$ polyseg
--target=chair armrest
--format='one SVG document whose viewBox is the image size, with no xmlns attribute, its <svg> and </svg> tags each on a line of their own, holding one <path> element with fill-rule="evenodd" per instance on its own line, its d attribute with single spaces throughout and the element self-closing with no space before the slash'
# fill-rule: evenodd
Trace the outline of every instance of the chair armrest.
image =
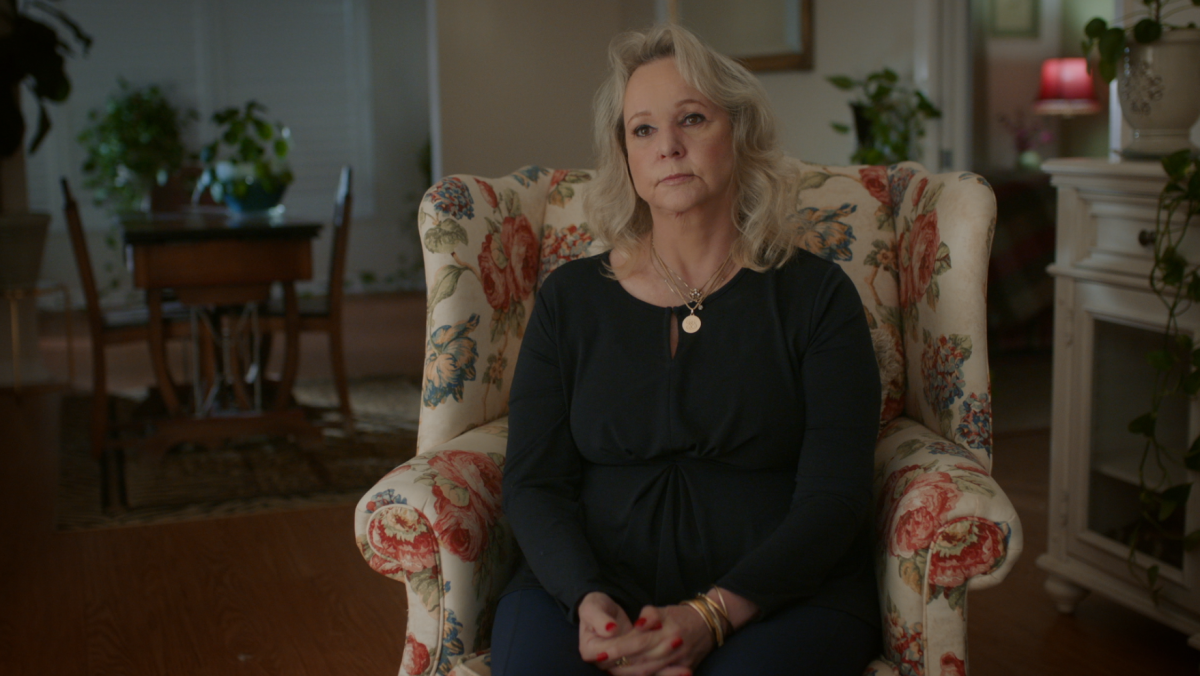
<svg viewBox="0 0 1200 676">
<path fill-rule="evenodd" d="M 434 673 L 445 673 L 457 658 L 488 646 L 496 600 L 514 571 L 516 544 L 501 508 L 501 480 L 507 440 L 507 417 L 463 434 L 413 458 L 383 477 L 359 502 L 355 516 L 355 532 L 360 551 L 372 569 L 407 585 L 408 617 L 401 676 Z"/>
<path fill-rule="evenodd" d="M 886 635 L 884 655 L 905 673 L 904 664 L 910 664 L 920 673 L 936 674 L 945 662 L 966 661 L 966 598 L 968 589 L 983 589 L 999 583 L 1009 573 L 1024 547 L 1020 518 L 1009 499 L 987 470 L 978 452 L 950 441 L 909 418 L 900 417 L 883 429 L 876 450 L 877 567 Z"/>
</svg>

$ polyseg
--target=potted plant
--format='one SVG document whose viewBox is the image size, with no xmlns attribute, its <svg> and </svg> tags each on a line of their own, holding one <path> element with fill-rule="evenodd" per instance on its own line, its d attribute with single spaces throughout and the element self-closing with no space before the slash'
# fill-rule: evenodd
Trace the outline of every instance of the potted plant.
<svg viewBox="0 0 1200 676">
<path fill-rule="evenodd" d="M 999 123 L 1012 135 L 1017 156 L 1017 163 L 1016 170 L 1021 171 L 1038 171 L 1042 162 L 1038 147 L 1054 142 L 1054 135 L 1039 119 L 1028 120 L 1023 111 L 1018 111 L 1012 115 L 1002 114 L 998 116 Z"/>
<path fill-rule="evenodd" d="M 183 110 L 171 104 L 158 86 L 153 85 L 137 89 L 121 77 L 118 91 L 109 96 L 102 108 L 93 109 L 87 114 L 90 124 L 77 138 L 88 153 L 82 168 L 88 176 L 85 186 L 92 189 L 97 205 L 106 205 L 115 212 L 144 211 L 149 209 L 153 186 L 166 186 L 169 179 L 179 171 L 189 156 L 181 137 L 188 123 L 198 117 L 194 110 Z"/>
<path fill-rule="evenodd" d="M 290 130 L 280 122 L 270 124 L 261 116 L 267 109 L 252 99 L 242 108 L 232 107 L 216 112 L 211 120 L 221 128 L 218 138 L 202 149 L 200 158 L 205 167 L 196 189 L 196 197 L 208 188 L 216 201 L 224 201 L 234 213 L 255 213 L 271 211 L 279 206 L 284 192 L 294 178 L 287 162 L 290 145 Z M 222 148 L 229 150 L 223 155 Z"/>
<path fill-rule="evenodd" d="M 1126 27 L 1110 26 L 1103 18 L 1094 18 L 1085 25 L 1084 54 L 1098 53 L 1098 72 L 1107 83 L 1117 78 L 1119 100 L 1124 118 L 1133 129 L 1133 140 L 1122 152 L 1129 157 L 1159 158 L 1181 149 L 1190 148 L 1189 132 L 1200 113 L 1200 32 L 1193 21 L 1185 26 L 1168 23 L 1168 19 L 1191 6 L 1200 8 L 1200 0 L 1143 0 L 1140 10 L 1122 19 Z"/>
<path fill-rule="evenodd" d="M 831 76 L 826 79 L 836 87 L 844 91 L 859 90 L 860 97 L 851 102 L 858 145 L 850 160 L 858 164 L 888 165 L 907 160 L 917 160 L 920 156 L 919 140 L 925 135 L 924 120 L 940 118 L 942 113 L 921 91 L 900 84 L 898 75 L 888 67 L 857 80 L 846 76 Z M 832 126 L 838 133 L 849 134 L 850 126 L 833 121 Z"/>
<path fill-rule="evenodd" d="M 35 153 L 51 127 L 45 101 L 61 103 L 70 95 L 71 87 L 65 68 L 65 56 L 73 54 L 70 43 L 63 40 L 54 28 L 21 11 L 16 0 L 0 0 L 0 64 L 4 64 L 0 71 L 0 157 L 9 157 L 18 150 L 24 137 L 26 127 L 19 100 L 19 85 L 25 84 L 38 103 L 39 119 L 29 151 Z M 91 46 L 92 39 L 68 16 L 44 0 L 32 0 L 25 5 L 52 17 L 71 32 L 85 54 Z"/>
</svg>

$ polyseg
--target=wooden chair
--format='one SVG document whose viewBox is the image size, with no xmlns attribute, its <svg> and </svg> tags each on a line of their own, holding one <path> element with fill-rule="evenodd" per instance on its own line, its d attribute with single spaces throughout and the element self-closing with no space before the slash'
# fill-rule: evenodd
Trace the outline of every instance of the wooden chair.
<svg viewBox="0 0 1200 676">
<path fill-rule="evenodd" d="M 339 402 L 339 409 L 347 432 L 353 432 L 353 422 L 344 357 L 342 326 L 344 288 L 343 287 L 352 214 L 352 168 L 347 165 L 341 169 L 333 219 L 333 235 L 327 293 L 321 296 L 299 298 L 300 332 L 320 332 L 328 335 L 331 364 Z M 261 362 L 265 368 L 270 349 L 271 334 L 285 331 L 285 318 L 282 302 L 273 301 L 258 322 L 265 337 Z"/>
<path fill-rule="evenodd" d="M 149 310 L 144 306 L 134 308 L 106 311 L 101 307 L 95 278 L 77 205 L 65 176 L 61 181 L 64 204 L 64 213 L 85 299 L 92 354 L 93 394 L 90 428 L 90 445 L 93 456 L 100 461 L 111 444 L 108 433 L 110 415 L 107 394 L 106 348 L 111 345 L 141 342 L 149 345 Z M 190 322 L 187 308 L 179 303 L 169 303 L 164 308 L 165 330 L 168 338 L 190 337 Z"/>
</svg>

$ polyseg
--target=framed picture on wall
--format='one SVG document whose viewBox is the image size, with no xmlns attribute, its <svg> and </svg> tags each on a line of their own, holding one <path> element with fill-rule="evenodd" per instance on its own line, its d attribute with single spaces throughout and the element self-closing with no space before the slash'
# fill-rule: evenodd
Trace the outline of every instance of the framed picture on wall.
<svg viewBox="0 0 1200 676">
<path fill-rule="evenodd" d="M 994 37 L 1037 38 L 1039 26 L 1039 0 L 990 0 L 991 10 L 988 17 L 989 34 Z"/>
<path fill-rule="evenodd" d="M 667 18 L 693 31 L 719 52 L 736 59 L 752 71 L 787 70 L 811 70 L 813 66 L 813 0 L 667 0 Z"/>
</svg>

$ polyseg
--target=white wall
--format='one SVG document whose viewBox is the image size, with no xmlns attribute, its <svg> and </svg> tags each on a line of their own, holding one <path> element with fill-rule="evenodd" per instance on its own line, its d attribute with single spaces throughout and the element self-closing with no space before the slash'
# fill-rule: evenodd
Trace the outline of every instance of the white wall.
<svg viewBox="0 0 1200 676">
<path fill-rule="evenodd" d="M 293 130 L 293 167 L 298 176 L 284 200 L 290 214 L 327 221 L 331 216 L 338 166 L 349 161 L 355 168 L 356 207 L 347 274 L 354 280 L 362 273 L 380 280 L 395 276 L 404 260 L 417 254 L 416 236 L 407 236 L 409 217 L 425 185 L 416 161 L 429 131 L 424 0 L 308 0 L 290 5 L 294 14 L 272 21 L 280 6 L 268 0 L 65 0 L 60 5 L 96 39 L 89 56 L 68 62 L 74 88 L 68 103 L 50 110 L 55 126 L 42 149 L 29 159 L 30 207 L 54 215 L 41 277 L 77 286 L 77 274 L 62 219 L 57 177 L 64 173 L 72 182 L 90 238 L 89 248 L 102 285 L 115 278 L 122 287 L 108 299 L 119 302 L 130 286 L 120 249 L 105 243 L 112 224 L 106 212 L 93 206 L 79 167 L 85 154 L 74 139 L 87 123 L 87 111 L 100 106 L 122 75 L 136 85 L 159 84 L 178 105 L 197 108 L 202 118 L 185 137 L 192 149 L 210 140 L 214 130 L 206 120 L 214 109 L 256 98 L 269 107 L 268 117 L 285 121 Z M 326 284 L 329 233 L 316 242 L 313 288 Z"/>
<path fill-rule="evenodd" d="M 654 19 L 654 0 L 626 0 L 622 3 L 584 2 L 562 3 L 545 0 L 513 0 L 499 4 L 474 0 L 437 0 L 444 174 L 464 172 L 498 176 L 530 162 L 552 167 L 592 166 L 590 101 L 604 74 L 606 44 L 618 30 L 644 25 Z M 814 2 L 815 70 L 761 73 L 780 122 L 781 141 L 787 154 L 815 162 L 845 164 L 853 150 L 853 138 L 833 133 L 830 121 L 850 122 L 849 97 L 825 81 L 827 75 L 844 74 L 858 77 L 887 65 L 906 77 L 913 74 L 915 0 Z"/>
<path fill-rule="evenodd" d="M 606 71 L 608 41 L 619 31 L 653 16 L 632 3 L 585 1 L 565 3 L 555 0 L 437 0 L 437 18 L 442 174 L 469 173 L 487 176 L 501 176 L 530 163 L 552 168 L 589 167 L 593 165 L 591 100 Z"/>
<path fill-rule="evenodd" d="M 429 180 L 420 166 L 430 140 L 430 91 L 428 73 L 428 38 L 425 30 L 427 3 L 423 0 L 370 0 L 371 87 L 375 176 L 375 214 L 367 223 L 356 219 L 351 241 L 347 271 L 357 282 L 356 289 L 423 286 L 423 271 L 412 267 L 422 256 L 415 218 L 416 208 Z M 376 284 L 363 283 L 363 274 L 377 276 Z"/>
</svg>

